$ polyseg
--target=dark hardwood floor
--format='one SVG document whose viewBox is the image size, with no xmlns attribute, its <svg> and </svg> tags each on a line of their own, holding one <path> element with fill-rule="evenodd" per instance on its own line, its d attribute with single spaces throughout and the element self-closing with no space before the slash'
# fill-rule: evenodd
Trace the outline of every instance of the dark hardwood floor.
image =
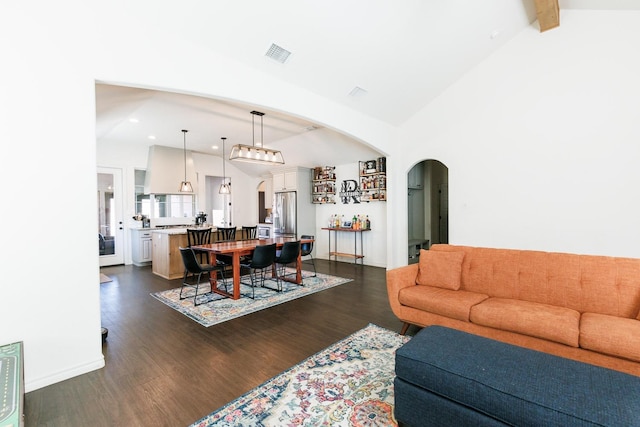
<svg viewBox="0 0 640 427">
<path fill-rule="evenodd" d="M 102 324 L 110 330 L 103 348 L 106 364 L 104 368 L 25 394 L 25 426 L 187 426 L 288 368 L 339 340 L 371 323 L 396 331 L 400 331 L 401 323 L 391 312 L 386 293 L 385 269 L 324 260 L 315 260 L 319 272 L 350 278 L 354 281 L 262 311 L 206 328 L 151 297 L 150 293 L 180 286 L 181 280 L 168 281 L 151 273 L 150 267 L 121 266 L 103 268 L 101 272 L 113 278 L 112 282 L 101 284 Z"/>
</svg>

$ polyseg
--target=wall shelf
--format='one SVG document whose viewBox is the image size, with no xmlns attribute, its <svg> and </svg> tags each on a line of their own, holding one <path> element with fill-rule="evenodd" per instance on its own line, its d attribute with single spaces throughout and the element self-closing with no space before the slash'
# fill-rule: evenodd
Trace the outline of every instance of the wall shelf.
<svg viewBox="0 0 640 427">
<path fill-rule="evenodd" d="M 336 204 L 336 183 L 335 166 L 322 166 L 313 168 L 312 183 L 312 203 L 317 204 Z"/>
<path fill-rule="evenodd" d="M 380 201 L 386 201 L 386 157 L 380 157 L 375 160 L 359 161 L 359 182 L 361 194 L 361 202 Z"/>
</svg>

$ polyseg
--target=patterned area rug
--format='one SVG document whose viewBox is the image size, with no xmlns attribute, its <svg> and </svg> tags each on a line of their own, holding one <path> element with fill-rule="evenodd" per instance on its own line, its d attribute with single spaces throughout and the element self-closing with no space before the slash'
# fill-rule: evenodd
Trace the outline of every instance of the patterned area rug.
<svg viewBox="0 0 640 427">
<path fill-rule="evenodd" d="M 393 417 L 393 387 L 395 359 L 395 351 L 410 338 L 372 324 L 289 369 L 195 423 L 190 427 L 227 426 L 392 426 L 398 425 Z"/>
<path fill-rule="evenodd" d="M 210 290 L 207 278 L 202 280 L 207 283 L 198 289 L 198 306 L 194 306 L 194 288 L 186 286 L 182 296 L 191 296 L 183 300 L 179 299 L 180 288 L 150 294 L 155 298 L 206 327 L 210 326 L 267 308 L 336 286 L 352 281 L 353 280 L 319 273 L 317 273 L 317 277 L 306 277 L 310 272 L 303 272 L 303 280 L 304 286 L 282 281 L 283 292 L 277 292 L 273 290 L 259 287 L 255 287 L 255 299 L 249 298 L 245 295 L 251 295 L 252 287 L 242 284 L 241 289 L 242 296 L 238 301 L 215 294 L 199 295 Z M 272 279 L 266 279 L 264 285 L 276 289 L 276 282 Z M 249 276 L 244 276 L 241 281 L 250 283 Z M 228 290 L 232 290 L 231 279 L 228 279 Z M 219 284 L 219 288 L 224 289 L 223 285 Z"/>
</svg>

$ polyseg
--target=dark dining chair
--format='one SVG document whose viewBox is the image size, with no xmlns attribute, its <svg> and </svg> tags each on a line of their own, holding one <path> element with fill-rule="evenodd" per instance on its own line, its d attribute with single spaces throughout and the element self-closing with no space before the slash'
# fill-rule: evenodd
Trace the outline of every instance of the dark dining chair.
<svg viewBox="0 0 640 427">
<path fill-rule="evenodd" d="M 236 239 L 236 227 L 216 227 L 216 242 L 235 241 Z M 225 266 L 230 270 L 232 265 L 232 256 L 226 255 L 218 255 L 217 258 L 218 261 Z"/>
<path fill-rule="evenodd" d="M 257 237 L 257 225 L 255 226 L 243 226 L 242 229 L 242 238 L 246 240 L 256 239 Z"/>
<path fill-rule="evenodd" d="M 216 280 L 219 272 L 225 288 L 227 292 L 227 283 L 224 276 L 223 266 L 217 265 L 203 264 L 199 262 L 193 249 L 179 247 L 185 269 L 185 271 L 179 297 L 180 300 L 188 298 L 187 295 L 183 296 L 184 287 L 195 287 L 194 302 L 194 306 L 197 306 L 203 303 L 198 303 L 198 296 L 206 295 L 208 293 L 198 294 L 198 290 L 201 284 L 201 277 L 204 273 L 208 273 L 210 280 L 212 272 L 216 272 Z M 188 281 L 190 275 L 192 278 L 192 282 Z"/>
<path fill-rule="evenodd" d="M 277 274 L 278 278 L 282 278 L 288 275 L 296 274 L 296 272 L 292 273 L 286 274 L 286 268 L 288 264 L 296 263 L 301 250 L 301 243 L 298 239 L 298 241 L 289 241 L 284 243 L 280 252 L 275 259 Z"/>
<path fill-rule="evenodd" d="M 198 228 L 196 229 L 187 229 L 188 247 L 205 244 L 211 243 L 211 236 L 212 228 Z M 208 263 L 208 254 L 206 251 L 198 250 L 193 249 L 201 263 Z"/>
<path fill-rule="evenodd" d="M 275 261 L 276 248 L 276 244 L 260 245 L 255 247 L 252 257 L 240 263 L 241 274 L 242 273 L 242 269 L 249 270 L 250 283 L 240 282 L 252 286 L 252 293 L 251 298 L 255 299 L 255 288 L 258 284 L 262 287 L 266 287 L 265 284 L 266 273 L 271 269 Z M 277 289 L 273 290 L 281 291 L 282 289 L 279 281 L 276 275 Z M 257 274 L 260 275 L 258 280 Z"/>
<path fill-rule="evenodd" d="M 310 277 L 316 277 L 317 275 L 314 259 L 312 253 L 314 245 L 314 242 L 301 243 L 301 258 L 307 257 L 311 257 L 307 259 L 302 259 L 302 262 L 311 261 L 313 268 L 314 273 L 313 276 L 307 276 Z M 300 239 L 311 239 L 315 240 L 315 237 L 312 235 L 302 235 Z"/>
<path fill-rule="evenodd" d="M 217 241 L 231 241 L 236 240 L 236 227 L 217 227 L 217 232 L 216 230 L 217 237 Z"/>
</svg>

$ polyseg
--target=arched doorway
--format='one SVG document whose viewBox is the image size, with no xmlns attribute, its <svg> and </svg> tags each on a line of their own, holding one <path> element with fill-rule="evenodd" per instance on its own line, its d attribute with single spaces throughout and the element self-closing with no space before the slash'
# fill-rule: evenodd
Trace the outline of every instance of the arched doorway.
<svg viewBox="0 0 640 427">
<path fill-rule="evenodd" d="M 433 243 L 448 243 L 449 228 L 448 223 L 448 168 L 441 162 L 429 159 L 419 162 L 408 171 L 408 227 L 409 263 L 417 263 L 420 249 L 428 249 Z"/>
</svg>

